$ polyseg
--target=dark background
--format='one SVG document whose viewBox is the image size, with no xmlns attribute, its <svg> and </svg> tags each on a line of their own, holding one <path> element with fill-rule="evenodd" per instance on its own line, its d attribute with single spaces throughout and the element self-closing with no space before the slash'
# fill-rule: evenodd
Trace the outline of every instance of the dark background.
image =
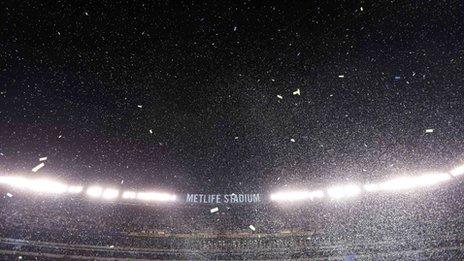
<svg viewBox="0 0 464 261">
<path fill-rule="evenodd" d="M 128 188 L 160 188 L 186 192 L 260 192 L 287 187 L 314 187 L 349 180 L 362 181 L 380 179 L 391 175 L 432 170 L 448 170 L 462 161 L 464 149 L 463 63 L 464 55 L 464 5 L 462 1 L 328 1 L 223 1 L 89 1 L 85 3 L 70 1 L 6 1 L 1 5 L 0 80 L 0 171 L 11 174 L 46 175 L 80 183 L 122 184 Z M 45 167 L 35 174 L 30 171 L 44 155 L 48 157 Z M 291 95 L 297 89 L 301 89 L 301 96 Z M 434 133 L 424 133 L 430 127 Z"/>
</svg>

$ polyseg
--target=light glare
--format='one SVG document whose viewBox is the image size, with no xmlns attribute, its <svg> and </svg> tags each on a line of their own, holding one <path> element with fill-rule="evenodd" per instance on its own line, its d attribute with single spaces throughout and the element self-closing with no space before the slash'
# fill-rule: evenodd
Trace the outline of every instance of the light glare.
<svg viewBox="0 0 464 261">
<path fill-rule="evenodd" d="M 327 192 L 330 198 L 335 199 L 339 199 L 353 197 L 358 195 L 361 191 L 361 190 L 358 185 L 350 184 L 349 185 L 337 186 L 332 187 L 327 190 Z"/>
<path fill-rule="evenodd" d="M 104 199 L 110 200 L 113 199 L 117 198 L 119 194 L 119 190 L 110 188 L 106 188 L 103 192 L 102 197 Z"/>
<path fill-rule="evenodd" d="M 422 187 L 426 187 L 430 186 L 447 181 L 452 177 L 446 173 L 431 173 L 415 177 L 411 176 L 407 176 L 395 178 L 388 181 L 383 182 L 375 184 L 368 184 L 364 186 L 365 190 L 370 192 L 381 191 L 392 191 L 412 189 Z"/>
<path fill-rule="evenodd" d="M 175 199 L 175 195 L 171 195 L 167 193 L 148 192 L 141 192 L 137 193 L 137 199 L 145 201 L 174 201 Z"/>
<path fill-rule="evenodd" d="M 137 193 L 133 191 L 125 191 L 122 196 L 123 199 L 135 199 L 137 197 Z"/>
<path fill-rule="evenodd" d="M 318 190 L 316 191 L 301 191 L 281 192 L 271 194 L 271 200 L 276 201 L 293 201 L 304 200 L 308 199 L 312 200 L 316 198 L 320 198 L 324 197 L 324 195 L 323 191 Z"/>
<path fill-rule="evenodd" d="M 68 193 L 77 194 L 82 192 L 83 188 L 82 186 L 69 186 L 68 189 Z"/>
<path fill-rule="evenodd" d="M 460 176 L 464 174 L 464 165 L 460 165 L 462 166 L 459 166 L 450 171 L 451 175 L 455 177 Z"/>
<path fill-rule="evenodd" d="M 93 197 L 93 198 L 100 197 L 103 191 L 102 187 L 96 186 L 91 186 L 93 187 L 89 187 L 86 192 L 88 196 Z"/>
</svg>

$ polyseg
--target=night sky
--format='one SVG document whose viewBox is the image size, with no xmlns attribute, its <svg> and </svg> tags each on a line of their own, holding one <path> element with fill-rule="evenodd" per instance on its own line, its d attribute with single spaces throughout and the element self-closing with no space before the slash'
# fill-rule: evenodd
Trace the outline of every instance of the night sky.
<svg viewBox="0 0 464 261">
<path fill-rule="evenodd" d="M 83 5 L 69 1 L 6 1 L 0 7 L 0 169 L 3 173 L 56 177 L 69 182 L 115 184 L 125 188 L 160 188 L 186 192 L 261 192 L 287 187 L 313 187 L 340 182 L 378 180 L 392 175 L 429 170 L 449 170 L 464 159 L 464 3 L 460 1 L 335 1 L 274 1 L 197 1 L 89 1 Z M 30 171 L 44 155 L 48 157 L 44 167 L 36 173 Z M 292 94 L 299 89 L 301 95 Z"/>
</svg>

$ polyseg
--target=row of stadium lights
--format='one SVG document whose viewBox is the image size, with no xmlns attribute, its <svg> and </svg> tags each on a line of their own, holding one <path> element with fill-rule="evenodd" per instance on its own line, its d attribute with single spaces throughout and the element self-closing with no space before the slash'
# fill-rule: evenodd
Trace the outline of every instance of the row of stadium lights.
<svg viewBox="0 0 464 261">
<path fill-rule="evenodd" d="M 358 196 L 363 190 L 367 192 L 392 191 L 399 191 L 431 186 L 448 181 L 454 177 L 464 175 L 464 164 L 452 170 L 448 173 L 431 173 L 418 176 L 404 176 L 377 183 L 369 183 L 362 186 L 355 184 L 350 184 L 330 187 L 325 190 L 301 191 L 284 191 L 271 194 L 270 199 L 273 201 L 281 201 L 285 202 L 294 201 L 322 199 L 327 196 L 331 199 L 336 200 Z M 44 178 L 36 178 L 32 179 L 19 176 L 0 176 L 0 183 L 18 189 L 47 194 L 80 194 L 84 191 L 84 187 L 79 185 L 69 185 L 56 181 Z M 163 202 L 176 201 L 176 195 L 168 193 L 144 191 L 125 191 L 121 193 L 120 190 L 113 188 L 106 188 L 95 185 L 87 188 L 85 194 L 91 198 L 107 200 L 115 200 L 120 198 L 124 200 L 154 201 Z"/>
<path fill-rule="evenodd" d="M 84 191 L 84 187 L 79 185 L 67 185 L 63 183 L 49 179 L 41 178 L 32 179 L 19 176 L 0 176 L 0 183 L 17 189 L 29 191 L 46 194 L 80 194 Z M 91 198 L 107 200 L 115 200 L 119 198 L 127 200 L 154 201 L 176 201 L 176 196 L 172 194 L 159 192 L 143 191 L 138 192 L 134 191 L 125 191 L 121 194 L 120 190 L 112 188 L 106 188 L 99 186 L 91 186 L 86 189 L 85 194 Z"/>
<path fill-rule="evenodd" d="M 355 184 L 350 184 L 330 187 L 325 190 L 303 191 L 284 191 L 271 194 L 271 200 L 276 201 L 289 202 L 293 201 L 321 199 L 327 196 L 331 199 L 336 200 L 346 198 L 354 197 L 358 195 L 363 191 L 369 192 L 394 191 L 410 190 L 412 189 L 432 186 L 441 183 L 451 180 L 454 177 L 464 175 L 464 165 L 452 169 L 449 173 L 430 173 L 417 176 L 404 176 L 377 183 L 369 183 L 362 186 Z"/>
</svg>

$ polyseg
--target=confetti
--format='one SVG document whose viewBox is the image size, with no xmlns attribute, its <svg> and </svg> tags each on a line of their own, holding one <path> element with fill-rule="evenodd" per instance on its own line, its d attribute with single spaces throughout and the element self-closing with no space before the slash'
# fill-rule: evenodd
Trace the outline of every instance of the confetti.
<svg viewBox="0 0 464 261">
<path fill-rule="evenodd" d="M 237 26 L 234 26 L 234 32 L 237 31 Z"/>
<path fill-rule="evenodd" d="M 43 161 L 47 160 L 47 157 L 43 157 L 39 158 L 39 161 Z"/>
<path fill-rule="evenodd" d="M 360 10 L 361 11 L 363 11 L 363 7 L 361 5 Z"/>
<path fill-rule="evenodd" d="M 11 198 L 12 197 L 14 196 L 10 193 L 6 193 L 7 196 Z"/>
<path fill-rule="evenodd" d="M 346 76 L 342 75 L 338 75 L 338 78 L 344 78 Z"/>
<path fill-rule="evenodd" d="M 298 89 L 292 93 L 294 94 L 292 95 L 300 95 L 301 93 L 300 94 L 300 89 Z"/>
<path fill-rule="evenodd" d="M 217 207 L 210 209 L 210 213 L 215 213 L 219 211 L 219 208 Z"/>
<path fill-rule="evenodd" d="M 142 108 L 142 105 L 137 105 L 138 108 Z"/>
<path fill-rule="evenodd" d="M 233 139 L 238 140 L 240 138 L 237 136 Z"/>
<path fill-rule="evenodd" d="M 153 130 L 151 128 L 149 131 L 150 134 L 153 134 Z"/>
<path fill-rule="evenodd" d="M 256 229 L 253 225 L 249 225 L 249 228 L 253 231 L 257 230 Z"/>
<path fill-rule="evenodd" d="M 433 133 L 434 131 L 434 129 L 427 129 L 426 128 L 425 133 Z"/>
<path fill-rule="evenodd" d="M 113 248 L 114 248 L 114 245 L 111 245 L 108 247 Z"/>
<path fill-rule="evenodd" d="M 283 99 L 283 96 L 279 95 L 277 95 L 277 98 L 282 99 Z"/>
<path fill-rule="evenodd" d="M 295 141 L 295 139 L 291 138 L 290 141 L 294 143 Z"/>
<path fill-rule="evenodd" d="M 402 78 L 399 76 L 395 76 L 394 79 L 396 80 L 400 80 Z"/>
<path fill-rule="evenodd" d="M 32 172 L 36 172 L 43 167 L 44 167 L 45 164 L 43 163 L 38 164 L 40 165 L 35 166 L 32 170 Z"/>
</svg>

